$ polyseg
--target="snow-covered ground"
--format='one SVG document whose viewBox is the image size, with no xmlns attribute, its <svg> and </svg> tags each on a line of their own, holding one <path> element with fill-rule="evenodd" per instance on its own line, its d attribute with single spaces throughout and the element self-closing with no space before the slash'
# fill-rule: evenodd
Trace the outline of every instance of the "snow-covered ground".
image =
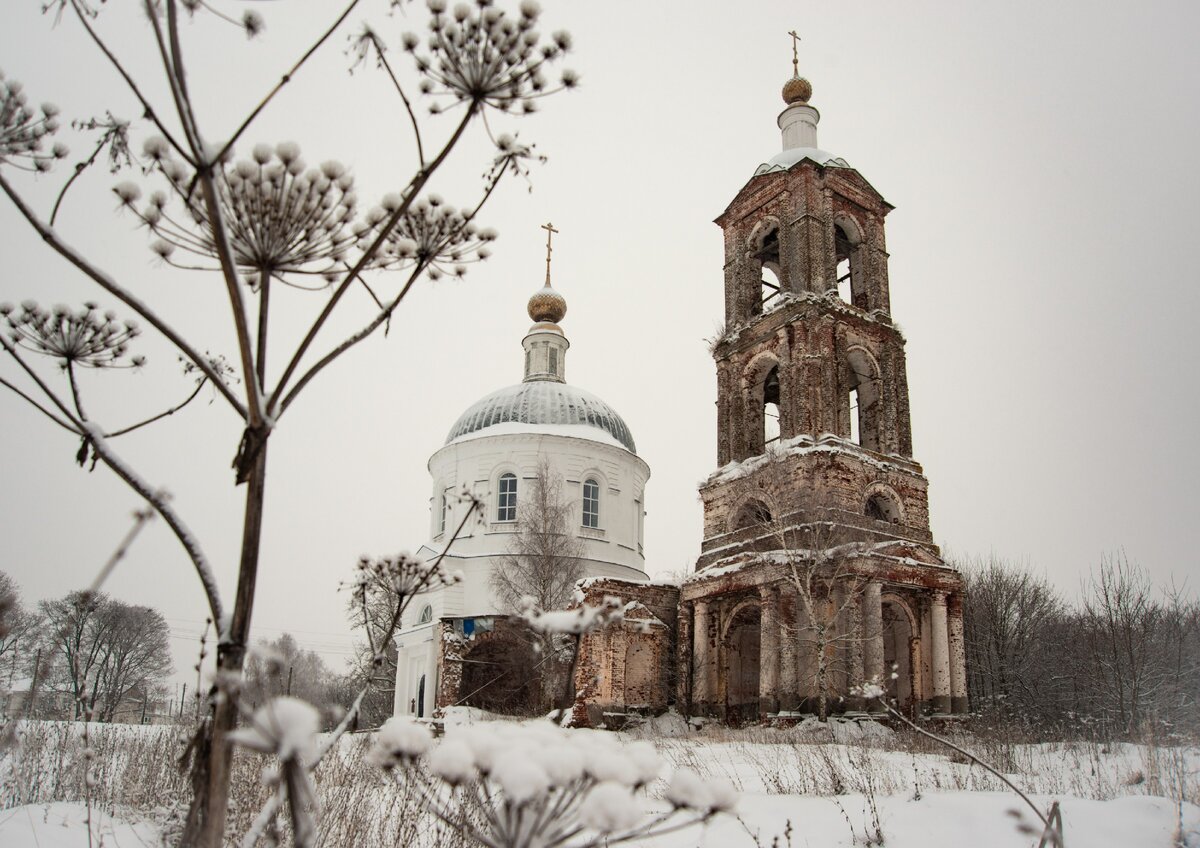
<svg viewBox="0 0 1200 848">
<path fill-rule="evenodd" d="M 1031 848 L 1038 843 L 1036 819 L 1000 781 L 977 766 L 913 737 L 899 736 L 876 726 L 836 725 L 836 742 L 827 728 L 808 725 L 786 731 L 761 729 L 689 731 L 681 721 L 667 718 L 621 736 L 627 745 L 639 738 L 651 740 L 670 770 L 686 766 L 706 778 L 728 779 L 741 794 L 735 815 L 718 815 L 709 824 L 641 843 L 659 848 L 761 846 L 829 848 L 881 844 L 894 848 Z M 1200 748 L 1149 744 L 1044 743 L 1030 746 L 963 736 L 966 747 L 994 763 L 1046 810 L 1054 800 L 1060 802 L 1069 848 L 1200 848 Z M 180 737 L 173 729 L 101 727 L 91 733 L 96 756 L 93 816 L 94 846 L 156 845 L 158 831 L 187 786 L 174 768 Z M 68 725 L 34 725 L 27 728 L 24 749 L 0 763 L 0 847 L 88 846 L 77 729 Z M 346 740 L 315 777 L 324 813 L 319 836 L 324 846 L 438 846 L 437 829 L 414 825 L 416 804 L 363 759 L 370 739 L 362 734 Z M 257 779 L 262 760 L 248 755 L 235 775 L 234 827 L 257 810 L 262 798 Z M 452 739 L 489 718 L 476 712 L 460 711 L 448 722 L 446 739 Z M 644 808 L 662 810 L 665 781 L 650 785 Z"/>
</svg>

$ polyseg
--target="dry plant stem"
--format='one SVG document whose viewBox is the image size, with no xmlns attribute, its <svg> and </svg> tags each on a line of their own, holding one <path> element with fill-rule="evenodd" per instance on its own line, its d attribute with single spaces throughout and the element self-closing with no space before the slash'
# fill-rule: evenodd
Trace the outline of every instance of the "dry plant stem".
<svg viewBox="0 0 1200 848">
<path fill-rule="evenodd" d="M 125 556 L 129 548 L 147 522 L 152 519 L 154 512 L 148 509 L 144 509 L 135 513 L 135 520 L 133 525 L 122 540 L 117 548 L 103 567 L 87 591 L 93 594 L 97 592 L 118 564 Z"/>
<path fill-rule="evenodd" d="M 201 582 L 211 614 L 216 622 L 222 620 L 224 614 L 216 583 L 208 561 L 195 538 L 171 506 L 164 492 L 153 489 L 118 458 L 108 445 L 99 428 L 93 427 L 85 431 L 93 450 L 100 460 L 153 507 L 169 526 L 180 542 L 192 563 Z"/>
<path fill-rule="evenodd" d="M 411 180 L 404 193 L 403 201 L 387 220 L 372 243 L 347 273 L 293 354 L 268 402 L 267 413 L 273 414 L 285 388 L 309 348 L 341 298 L 349 287 L 374 257 L 398 222 L 407 212 L 419 193 L 455 146 L 480 107 L 473 102 L 465 112 L 461 121 L 434 161 Z"/>
<path fill-rule="evenodd" d="M 370 36 L 376 50 L 377 59 L 384 68 L 401 99 L 405 106 L 412 127 L 420 165 L 424 168 L 425 160 L 419 124 L 410 102 L 385 55 L 383 47 L 373 30 Z"/>
<path fill-rule="evenodd" d="M 213 168 L 220 163 L 208 160 L 187 92 L 183 60 L 178 34 L 177 3 L 173 0 L 166 1 L 169 48 L 165 45 L 160 23 L 148 0 L 147 7 L 177 111 L 197 163 L 196 181 L 199 185 L 216 251 L 229 298 L 247 395 L 247 424 L 250 429 L 259 429 L 263 423 L 262 391 L 257 376 L 247 317 L 247 312 L 227 231 L 213 179 Z"/>
<path fill-rule="evenodd" d="M 133 78 L 128 74 L 120 62 L 94 30 L 87 18 L 87 14 L 81 7 L 79 0 L 72 0 L 71 4 L 77 18 L 92 40 L 121 76 L 143 108 L 143 116 L 152 122 L 181 157 L 192 163 L 191 155 L 175 138 L 173 134 L 164 126 L 150 102 L 144 97 Z"/>
<path fill-rule="evenodd" d="M 349 349 L 368 337 L 383 324 L 388 321 L 427 266 L 427 263 L 418 263 L 395 298 L 369 323 L 361 329 L 347 338 L 318 361 L 301 377 L 279 405 L 280 416 L 291 404 L 297 395 L 319 372 Z M 488 185 L 482 198 L 469 215 L 464 218 L 462 226 L 456 233 L 474 220 L 497 186 L 507 167 L 506 165 Z M 283 380 L 272 395 L 270 409 L 275 410 L 274 400 L 283 387 Z"/>
<path fill-rule="evenodd" d="M 151 487 L 117 457 L 108 445 L 102 430 L 79 419 L 68 408 L 28 365 L 8 340 L 0 334 L 0 344 L 18 363 L 60 410 L 69 423 L 68 429 L 88 440 L 99 459 L 144 499 L 162 516 L 185 550 L 192 562 L 202 583 L 211 613 L 216 621 L 220 621 L 222 616 L 219 594 L 210 566 L 198 543 L 168 502 L 166 494 Z"/>
<path fill-rule="evenodd" d="M 0 186 L 22 215 L 52 249 L 105 290 L 130 308 L 157 330 L 189 360 L 199 371 L 206 375 L 221 394 L 244 419 L 247 414 L 246 409 L 223 381 L 206 358 L 197 351 L 177 332 L 144 303 L 125 289 L 111 277 L 94 266 L 59 237 L 56 231 L 44 223 L 29 207 L 0 172 Z"/>
<path fill-rule="evenodd" d="M 116 431 L 106 434 L 106 438 L 113 438 L 127 434 L 164 418 L 172 415 L 187 406 L 198 394 L 208 380 L 203 376 L 197 383 L 196 387 L 184 401 L 164 411 L 142 421 Z"/>
<path fill-rule="evenodd" d="M 25 400 L 61 427 L 76 435 L 80 434 L 69 424 L 65 421 L 60 419 L 52 412 L 43 406 L 37 401 L 17 387 L 5 379 L 0 376 L 0 385 L 4 386 Z"/>
<path fill-rule="evenodd" d="M 73 184 L 85 170 L 94 164 L 99 155 L 107 144 L 108 136 L 105 134 L 92 153 L 85 161 L 76 164 L 74 171 L 61 190 L 52 209 L 49 221 L 50 226 L 54 225 L 59 210 L 66 194 Z"/>
<path fill-rule="evenodd" d="M 882 699 L 877 699 L 889 714 L 916 732 L 956 751 L 998 778 L 1024 801 L 1029 808 L 1034 812 L 1047 830 L 1052 830 L 1050 822 L 1046 817 L 1027 795 L 1003 774 L 970 752 L 948 740 L 919 727 Z M 1061 847 L 1061 840 L 1056 837 L 1057 843 Z"/>
<path fill-rule="evenodd" d="M 255 108 L 231 136 L 216 157 L 217 162 L 222 160 L 228 152 L 251 124 L 285 85 L 289 83 L 292 77 L 306 62 L 332 35 L 341 25 L 352 11 L 358 4 L 359 0 L 352 0 L 330 27 L 325 32 L 301 57 L 280 79 L 272 89 Z"/>
</svg>

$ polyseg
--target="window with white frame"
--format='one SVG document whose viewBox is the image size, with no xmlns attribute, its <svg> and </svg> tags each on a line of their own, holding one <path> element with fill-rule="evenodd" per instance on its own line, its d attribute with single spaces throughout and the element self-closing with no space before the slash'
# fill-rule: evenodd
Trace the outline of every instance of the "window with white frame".
<svg viewBox="0 0 1200 848">
<path fill-rule="evenodd" d="M 443 490 L 441 497 L 438 535 L 444 534 L 446 528 L 450 506 L 449 490 Z"/>
<path fill-rule="evenodd" d="M 517 517 L 517 477 L 512 472 L 507 472 L 499 477 L 499 484 L 496 517 L 497 522 L 515 522 Z"/>
<path fill-rule="evenodd" d="M 583 484 L 583 496 L 582 525 L 586 528 L 599 529 L 600 486 L 595 478 L 588 478 Z"/>
<path fill-rule="evenodd" d="M 432 606 L 427 603 L 422 609 L 418 620 L 418 624 L 426 624 L 432 622 L 433 615 Z"/>
</svg>

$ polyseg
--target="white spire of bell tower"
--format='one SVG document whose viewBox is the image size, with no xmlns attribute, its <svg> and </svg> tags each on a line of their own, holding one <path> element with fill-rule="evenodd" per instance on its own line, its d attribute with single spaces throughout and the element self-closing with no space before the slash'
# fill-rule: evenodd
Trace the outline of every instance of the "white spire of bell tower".
<svg viewBox="0 0 1200 848">
<path fill-rule="evenodd" d="M 779 116 L 777 123 L 782 132 L 782 147 L 784 151 L 800 148 L 817 148 L 817 127 L 820 117 L 819 112 L 807 103 L 812 96 L 812 84 L 798 73 L 798 43 L 800 38 L 794 30 L 789 33 L 793 41 L 793 76 L 783 85 L 782 96 L 787 106 Z"/>
</svg>

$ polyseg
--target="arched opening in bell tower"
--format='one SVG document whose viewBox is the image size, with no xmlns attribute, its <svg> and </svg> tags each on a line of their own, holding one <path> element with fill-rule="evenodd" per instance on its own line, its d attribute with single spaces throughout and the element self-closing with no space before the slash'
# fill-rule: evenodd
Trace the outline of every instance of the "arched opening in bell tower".
<svg viewBox="0 0 1200 848">
<path fill-rule="evenodd" d="M 758 315 L 769 311 L 776 306 L 783 289 L 780 254 L 779 231 L 778 226 L 773 222 L 760 222 L 761 232 L 756 232 L 751 238 L 751 258 L 757 266 L 759 291 L 750 300 L 750 310 L 752 315 Z"/>
<path fill-rule="evenodd" d="M 848 351 L 845 362 L 845 382 L 846 390 L 843 422 L 846 428 L 845 432 L 853 442 L 871 450 L 880 451 L 879 416 L 879 406 L 880 388 L 879 369 L 873 357 L 864 348 L 856 347 Z"/>
<path fill-rule="evenodd" d="M 856 225 L 848 218 L 841 218 L 834 225 L 835 263 L 836 267 L 835 278 L 838 295 L 845 302 L 865 310 L 869 308 L 869 299 L 861 259 L 861 251 L 862 237 Z"/>
<path fill-rule="evenodd" d="M 764 450 L 779 441 L 781 433 L 780 414 L 780 391 L 778 365 L 770 370 L 764 381 L 763 388 L 763 432 Z"/>
</svg>

